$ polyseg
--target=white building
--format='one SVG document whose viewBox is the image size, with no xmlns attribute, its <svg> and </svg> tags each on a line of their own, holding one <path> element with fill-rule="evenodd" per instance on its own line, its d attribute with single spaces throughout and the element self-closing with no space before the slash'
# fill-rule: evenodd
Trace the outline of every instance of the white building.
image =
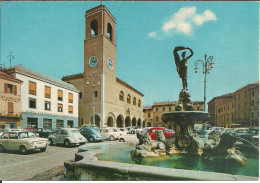
<svg viewBox="0 0 260 183">
<path fill-rule="evenodd" d="M 22 113 L 22 128 L 28 127 L 41 128 L 46 128 L 53 129 L 51 128 L 69 127 L 78 127 L 78 97 L 79 91 L 72 85 L 62 81 L 40 73 L 27 68 L 20 65 L 18 65 L 7 68 L 9 74 L 15 77 L 23 82 L 21 86 Z"/>
</svg>

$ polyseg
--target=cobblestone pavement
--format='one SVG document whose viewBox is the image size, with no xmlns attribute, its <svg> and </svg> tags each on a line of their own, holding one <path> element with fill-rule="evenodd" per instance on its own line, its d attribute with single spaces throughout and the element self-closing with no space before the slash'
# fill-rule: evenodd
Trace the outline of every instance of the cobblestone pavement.
<svg viewBox="0 0 260 183">
<path fill-rule="evenodd" d="M 9 181 L 22 181 L 31 178 L 36 175 L 56 167 L 63 166 L 64 161 L 74 159 L 75 155 L 79 148 L 75 147 L 71 148 L 67 148 L 59 146 L 49 146 L 46 151 L 47 152 L 43 152 L 37 151 L 38 152 L 33 152 L 27 155 L 22 155 L 17 152 L 0 153 L 0 180 Z"/>
</svg>

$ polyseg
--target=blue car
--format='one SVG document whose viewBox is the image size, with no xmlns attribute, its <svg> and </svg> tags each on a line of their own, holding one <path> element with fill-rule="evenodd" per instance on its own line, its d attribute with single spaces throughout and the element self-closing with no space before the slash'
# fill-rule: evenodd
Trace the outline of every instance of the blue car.
<svg viewBox="0 0 260 183">
<path fill-rule="evenodd" d="M 87 139 L 88 139 L 89 142 L 104 141 L 105 139 L 105 138 L 101 133 L 98 128 L 92 128 L 82 127 L 84 128 L 80 128 L 79 130 L 82 135 Z"/>
</svg>

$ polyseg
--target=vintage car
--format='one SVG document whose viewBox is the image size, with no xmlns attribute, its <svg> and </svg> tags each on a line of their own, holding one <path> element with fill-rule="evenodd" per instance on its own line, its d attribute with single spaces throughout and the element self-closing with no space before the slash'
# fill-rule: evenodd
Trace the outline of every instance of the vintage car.
<svg viewBox="0 0 260 183">
<path fill-rule="evenodd" d="M 175 134 L 174 132 L 168 132 L 164 129 L 166 128 L 160 127 L 155 127 L 148 129 L 147 132 L 150 136 L 152 140 L 156 140 L 157 138 L 157 132 L 158 130 L 162 130 L 166 139 L 166 140 L 171 137 L 171 136 Z"/>
<path fill-rule="evenodd" d="M 111 128 L 107 127 L 109 128 L 104 128 L 100 129 L 101 134 L 107 139 L 111 141 L 113 141 L 119 139 L 120 134 L 119 133 L 117 129 Z"/>
<path fill-rule="evenodd" d="M 101 141 L 105 140 L 105 138 L 101 133 L 98 128 L 90 128 L 82 127 L 84 128 L 80 128 L 80 133 L 87 139 L 88 139 L 89 142 Z"/>
<path fill-rule="evenodd" d="M 34 132 L 39 134 L 39 137 L 48 138 L 48 136 L 52 134 L 56 134 L 57 132 L 57 130 L 53 130 L 41 128 L 39 128 Z"/>
<path fill-rule="evenodd" d="M 94 124 L 85 124 L 80 127 L 82 128 L 97 128 L 99 127 Z"/>
<path fill-rule="evenodd" d="M 49 138 L 50 144 L 51 145 L 58 144 L 62 144 L 66 147 L 70 147 L 72 146 L 85 144 L 87 141 L 85 137 L 81 135 L 78 129 L 74 128 L 60 128 L 57 132 L 56 134 L 49 135 L 48 140 Z"/>
<path fill-rule="evenodd" d="M 245 144 L 246 144 L 253 141 L 253 136 L 255 136 L 259 135 L 259 128 L 250 128 L 247 133 L 244 133 L 239 135 L 240 139 L 239 140 Z"/>
<path fill-rule="evenodd" d="M 26 131 L 9 131 L 11 132 L 6 132 L 1 135 L 0 142 L 0 152 L 4 152 L 7 150 L 17 150 L 21 152 L 22 154 L 26 154 L 29 152 L 28 151 L 40 149 L 42 152 L 46 151 L 48 143 L 48 140 L 44 138 L 41 138 L 37 137 L 35 133 Z"/>
</svg>

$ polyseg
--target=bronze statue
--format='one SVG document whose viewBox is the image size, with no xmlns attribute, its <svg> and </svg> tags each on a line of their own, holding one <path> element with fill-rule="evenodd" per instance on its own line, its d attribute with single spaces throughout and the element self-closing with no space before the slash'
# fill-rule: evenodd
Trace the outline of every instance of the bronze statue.
<svg viewBox="0 0 260 183">
<path fill-rule="evenodd" d="M 174 57 L 177 70 L 178 73 L 180 78 L 182 79 L 183 90 L 186 90 L 187 88 L 187 71 L 188 67 L 187 62 L 193 55 L 193 52 L 190 48 L 186 47 L 187 48 L 180 46 L 177 47 L 176 46 L 173 52 Z M 186 54 L 186 51 L 182 52 L 182 59 L 180 59 L 180 57 L 178 53 L 178 51 L 186 50 L 186 49 L 190 50 L 190 54 L 189 56 L 185 58 Z"/>
</svg>

